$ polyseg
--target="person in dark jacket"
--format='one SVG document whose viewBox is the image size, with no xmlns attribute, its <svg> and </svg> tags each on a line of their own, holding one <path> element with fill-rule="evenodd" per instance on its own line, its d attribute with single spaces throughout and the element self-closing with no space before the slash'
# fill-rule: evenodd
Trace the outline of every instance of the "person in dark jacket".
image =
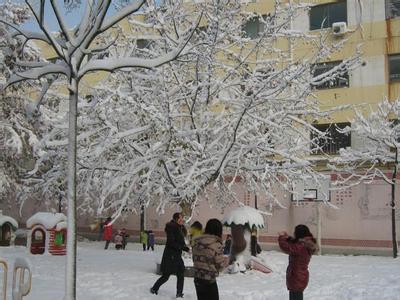
<svg viewBox="0 0 400 300">
<path fill-rule="evenodd" d="M 148 232 L 147 249 L 148 251 L 151 248 L 152 251 L 154 251 L 155 238 L 154 234 L 152 230 L 149 230 Z"/>
<path fill-rule="evenodd" d="M 217 219 L 210 219 L 206 225 L 204 234 L 199 236 L 194 239 L 193 253 L 194 273 L 194 280 L 197 297 L 198 300 L 219 300 L 219 295 L 216 278 L 221 270 L 228 265 L 229 258 L 223 254 L 222 235 L 222 223 Z"/>
<path fill-rule="evenodd" d="M 303 292 L 307 286 L 309 279 L 309 274 L 308 267 L 311 257 L 317 250 L 316 242 L 308 227 L 305 225 L 300 224 L 295 227 L 294 238 L 287 235 L 286 231 L 279 232 L 279 236 L 278 240 L 281 250 L 289 255 L 289 264 L 286 273 L 286 284 L 289 291 L 289 300 L 303 300 Z"/>
<path fill-rule="evenodd" d="M 153 294 L 157 294 L 160 287 L 163 284 L 169 279 L 170 275 L 175 274 L 177 277 L 177 291 L 176 298 L 183 298 L 184 274 L 185 267 L 182 258 L 182 251 L 190 251 L 185 242 L 184 235 L 182 229 L 184 221 L 183 220 L 183 215 L 180 213 L 175 213 L 172 220 L 166 224 L 165 230 L 167 237 L 167 239 L 162 258 L 161 265 L 161 271 L 162 275 L 154 284 L 150 291 Z"/>
</svg>

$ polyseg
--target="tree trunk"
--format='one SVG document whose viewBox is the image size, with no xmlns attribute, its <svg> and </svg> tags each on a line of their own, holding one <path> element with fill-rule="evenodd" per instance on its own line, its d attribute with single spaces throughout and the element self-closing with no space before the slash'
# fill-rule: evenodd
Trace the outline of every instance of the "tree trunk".
<svg viewBox="0 0 400 300">
<path fill-rule="evenodd" d="M 192 210 L 191 203 L 185 202 L 181 202 L 180 205 L 182 212 L 183 216 L 186 217 L 190 217 L 192 214 Z"/>
<path fill-rule="evenodd" d="M 60 192 L 59 197 L 58 208 L 58 212 L 61 213 L 62 211 L 62 196 Z"/>
<path fill-rule="evenodd" d="M 317 239 L 318 251 L 318 255 L 321 255 L 322 251 L 321 239 L 322 235 L 322 226 L 321 209 L 321 204 L 318 200 L 316 203 L 317 219 Z"/>
<path fill-rule="evenodd" d="M 145 229 L 145 206 L 143 205 L 141 205 L 140 210 L 140 232 L 144 231 Z"/>
<path fill-rule="evenodd" d="M 78 93 L 78 82 L 75 78 L 71 78 L 69 85 L 69 122 L 68 145 L 68 174 L 67 197 L 68 204 L 67 213 L 67 256 L 66 263 L 65 286 L 65 300 L 76 300 L 76 251 L 77 247 L 76 232 L 76 225 L 77 221 L 76 212 L 76 167 L 77 145 L 77 115 Z"/>
<path fill-rule="evenodd" d="M 398 157 L 398 150 L 396 147 L 395 161 L 392 179 L 391 190 L 391 209 L 392 229 L 392 236 L 393 254 L 393 258 L 397 258 L 397 254 L 398 250 L 397 248 L 396 229 L 396 216 L 395 197 L 396 177 L 397 177 Z"/>
</svg>

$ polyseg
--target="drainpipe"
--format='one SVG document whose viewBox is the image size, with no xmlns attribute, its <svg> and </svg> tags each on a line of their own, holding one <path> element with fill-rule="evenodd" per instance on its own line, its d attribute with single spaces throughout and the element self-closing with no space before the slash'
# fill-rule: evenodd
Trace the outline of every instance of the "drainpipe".
<svg viewBox="0 0 400 300">
<path fill-rule="evenodd" d="M 391 206 L 392 236 L 393 254 L 393 258 L 396 258 L 398 252 L 396 236 L 396 216 L 395 197 L 396 177 L 397 177 L 398 157 L 398 149 L 396 146 L 395 161 L 393 172 L 391 188 L 391 202 L 390 206 Z"/>
</svg>

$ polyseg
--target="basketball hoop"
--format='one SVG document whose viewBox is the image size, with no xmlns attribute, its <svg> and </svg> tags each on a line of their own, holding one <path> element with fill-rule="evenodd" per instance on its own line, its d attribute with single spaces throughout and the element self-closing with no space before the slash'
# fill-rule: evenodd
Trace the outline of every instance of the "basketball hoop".
<svg viewBox="0 0 400 300">
<path fill-rule="evenodd" d="M 307 179 L 298 180 L 293 182 L 293 188 L 292 201 L 301 202 L 319 202 L 330 201 L 330 190 L 329 192 L 330 184 L 330 177 L 327 176 L 324 180 L 322 180 L 318 183 L 311 179 Z"/>
<path fill-rule="evenodd" d="M 318 200 L 318 193 L 317 189 L 304 189 L 304 192 L 303 197 L 304 201 L 311 202 L 316 201 L 317 198 Z"/>
</svg>

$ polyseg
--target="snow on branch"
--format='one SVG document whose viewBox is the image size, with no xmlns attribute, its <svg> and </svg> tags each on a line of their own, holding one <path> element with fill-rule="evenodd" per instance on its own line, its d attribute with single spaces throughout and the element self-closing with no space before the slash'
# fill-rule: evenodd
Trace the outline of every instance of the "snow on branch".
<svg viewBox="0 0 400 300">
<path fill-rule="evenodd" d="M 65 65 L 57 64 L 52 64 L 44 67 L 41 67 L 33 68 L 29 70 L 18 73 L 12 75 L 8 81 L 6 87 L 25 80 L 35 80 L 39 79 L 44 76 L 52 74 L 63 74 L 69 78 L 70 76 L 70 71 Z"/>
</svg>

